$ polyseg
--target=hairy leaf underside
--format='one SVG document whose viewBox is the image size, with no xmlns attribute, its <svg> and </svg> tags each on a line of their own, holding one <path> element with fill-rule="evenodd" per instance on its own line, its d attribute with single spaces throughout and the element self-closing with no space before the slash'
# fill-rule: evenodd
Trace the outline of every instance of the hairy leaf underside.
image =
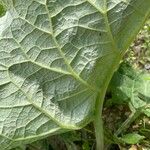
<svg viewBox="0 0 150 150">
<path fill-rule="evenodd" d="M 110 79 L 118 64 L 122 55 L 125 51 L 148 16 L 150 11 L 150 0 L 1 0 L 6 5 L 8 10 L 4 16 L 0 18 L 0 150 L 7 150 L 18 145 L 25 144 L 45 137 L 49 135 L 56 134 L 70 130 L 81 128 L 93 120 L 96 98 L 100 96 L 103 88 Z"/>
</svg>

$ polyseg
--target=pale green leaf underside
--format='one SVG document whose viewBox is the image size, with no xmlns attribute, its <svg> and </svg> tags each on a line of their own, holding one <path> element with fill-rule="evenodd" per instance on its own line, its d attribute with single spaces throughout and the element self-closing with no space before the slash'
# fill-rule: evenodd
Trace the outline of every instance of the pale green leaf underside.
<svg viewBox="0 0 150 150">
<path fill-rule="evenodd" d="M 105 84 L 112 74 L 122 55 L 138 31 L 149 14 L 150 0 L 59 0 L 2 0 L 8 8 L 6 15 L 0 19 L 0 116 L 0 149 L 3 150 L 23 144 L 31 142 L 49 135 L 63 132 L 74 129 L 78 129 L 85 125 L 91 120 L 94 113 L 94 107 L 96 98 Z"/>
</svg>

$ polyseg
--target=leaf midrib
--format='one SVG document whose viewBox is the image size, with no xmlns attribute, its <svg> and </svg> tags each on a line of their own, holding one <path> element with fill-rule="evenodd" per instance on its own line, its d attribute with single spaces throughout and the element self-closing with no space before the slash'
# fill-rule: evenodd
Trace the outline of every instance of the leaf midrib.
<svg viewBox="0 0 150 150">
<path fill-rule="evenodd" d="M 64 53 L 63 53 L 61 48 L 58 42 L 57 41 L 55 36 L 54 35 L 54 31 L 52 21 L 51 16 L 49 12 L 48 8 L 46 4 L 47 4 L 47 0 L 46 1 L 45 8 L 47 12 L 49 20 L 50 26 L 52 33 L 52 37 L 55 43 L 57 48 L 58 48 L 60 54 L 64 60 L 64 61 L 66 64 L 70 72 L 74 77 L 76 79 L 82 83 L 83 84 L 87 86 L 88 88 L 89 86 L 89 89 L 99 92 L 99 89 L 95 88 L 97 87 L 94 87 L 88 83 L 77 74 L 70 65 L 65 56 Z"/>
<path fill-rule="evenodd" d="M 54 30 L 53 28 L 51 16 L 49 12 L 48 8 L 46 4 L 47 4 L 47 0 L 46 0 L 45 4 L 42 5 L 44 5 L 47 12 L 47 14 L 49 18 L 50 28 L 51 32 L 43 31 L 45 30 L 40 29 L 26 20 L 19 16 L 21 18 L 27 22 L 31 25 L 40 30 L 46 33 L 51 35 L 53 39 L 53 40 L 55 43 L 56 47 L 58 50 L 65 63 L 67 66 L 70 73 L 69 74 L 73 76 L 74 78 L 87 87 L 91 90 L 93 91 L 100 92 L 100 90 L 96 87 L 92 85 L 91 85 L 86 81 L 78 75 L 70 65 L 63 52 L 62 51 L 61 47 L 58 43 L 55 36 L 54 35 Z M 106 5 L 106 10 L 104 12 L 101 10 L 91 2 L 89 1 L 91 0 L 86 0 L 89 4 L 95 8 L 96 10 L 102 14 L 103 14 L 103 16 L 105 20 L 106 27 L 107 29 L 108 35 L 110 38 L 112 45 L 112 50 L 116 53 L 114 54 L 118 55 L 117 49 L 111 30 L 109 24 L 107 13 L 107 7 Z M 58 71 L 60 70 L 53 68 L 45 66 L 42 63 L 42 65 L 29 59 L 28 55 L 26 54 L 21 45 L 17 42 L 26 56 L 27 56 L 28 60 L 36 64 L 41 66 L 42 67 L 49 69 L 49 70 L 67 74 L 67 72 L 66 72 L 62 70 Z M 107 3 L 106 4 L 107 6 Z"/>
</svg>

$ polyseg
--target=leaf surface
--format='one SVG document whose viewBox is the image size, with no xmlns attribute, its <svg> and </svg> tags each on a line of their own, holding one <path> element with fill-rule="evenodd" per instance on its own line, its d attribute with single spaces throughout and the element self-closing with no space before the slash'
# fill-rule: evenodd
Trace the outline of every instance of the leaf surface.
<svg viewBox="0 0 150 150">
<path fill-rule="evenodd" d="M 110 85 L 110 88 L 112 92 L 113 102 L 117 103 L 117 101 L 128 103 L 132 103 L 131 104 L 134 109 L 130 109 L 133 111 L 139 111 L 139 113 L 143 113 L 150 117 L 150 78 L 150 74 L 146 72 L 143 72 L 137 69 L 135 69 L 130 66 L 126 64 L 123 64 L 116 73 L 115 73 Z"/>
<path fill-rule="evenodd" d="M 138 143 L 145 138 L 145 137 L 135 133 L 129 133 L 131 134 L 127 134 L 122 137 L 121 140 L 127 144 L 137 144 Z"/>
<path fill-rule="evenodd" d="M 123 54 L 150 13 L 150 1 L 148 0 L 68 0 L 2 0 L 8 10 L 5 16 L 0 18 L 0 116 L 0 149 L 5 150 L 41 139 L 47 136 L 81 128 L 94 119 L 95 103 L 97 97 L 102 94 L 103 88 L 106 87 Z"/>
</svg>

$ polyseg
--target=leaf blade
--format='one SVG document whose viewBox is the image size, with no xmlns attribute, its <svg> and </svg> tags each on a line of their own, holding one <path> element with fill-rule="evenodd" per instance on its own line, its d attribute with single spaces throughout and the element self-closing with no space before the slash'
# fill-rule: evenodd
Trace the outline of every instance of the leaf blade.
<svg viewBox="0 0 150 150">
<path fill-rule="evenodd" d="M 23 144 L 29 143 L 47 136 L 64 132 L 69 130 L 78 129 L 85 125 L 89 122 L 93 120 L 94 115 L 96 98 L 101 94 L 100 92 L 110 79 L 113 73 L 118 65 L 121 58 L 120 51 L 123 51 L 119 47 L 112 29 L 111 22 L 114 17 L 109 18 L 109 15 L 114 14 L 113 9 L 108 7 L 105 1 L 90 1 L 78 0 L 74 1 L 68 0 L 58 1 L 42 0 L 30 1 L 16 0 L 14 1 L 2 0 L 8 6 L 8 10 L 4 18 L 0 20 L 0 48 L 0 107 L 0 113 L 2 116 L 0 123 L 1 134 L 0 147 L 3 150 L 8 149 Z M 121 12 L 126 12 L 126 8 L 120 6 L 123 1 L 111 1 L 120 7 L 114 10 L 119 10 L 122 8 Z M 145 20 L 146 16 L 141 16 L 141 23 Z M 138 31 L 138 25 L 134 31 Z M 144 10 L 148 12 L 149 8 Z M 149 1 L 145 0 L 148 5 Z M 122 3 L 126 6 L 129 4 Z"/>
</svg>

